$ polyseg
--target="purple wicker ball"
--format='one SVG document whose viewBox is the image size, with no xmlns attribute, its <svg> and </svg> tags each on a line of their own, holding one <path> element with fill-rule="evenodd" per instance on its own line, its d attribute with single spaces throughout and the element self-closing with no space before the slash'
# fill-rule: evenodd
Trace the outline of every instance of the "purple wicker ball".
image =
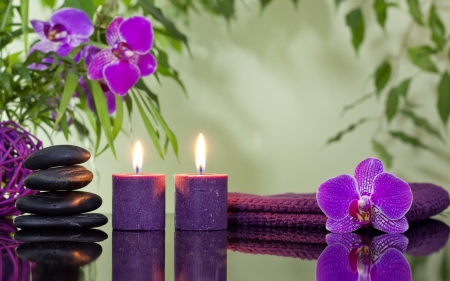
<svg viewBox="0 0 450 281">
<path fill-rule="evenodd" d="M 0 167 L 1 171 L 0 208 L 0 216 L 9 216 L 22 214 L 15 207 L 15 201 L 23 196 L 36 193 L 33 191 L 24 187 L 23 182 L 24 178 L 31 173 L 31 171 L 23 167 L 24 160 L 31 154 L 37 151 L 43 147 L 42 142 L 36 137 L 21 127 L 13 121 L 6 121 L 4 122 L 0 122 Z"/>
</svg>

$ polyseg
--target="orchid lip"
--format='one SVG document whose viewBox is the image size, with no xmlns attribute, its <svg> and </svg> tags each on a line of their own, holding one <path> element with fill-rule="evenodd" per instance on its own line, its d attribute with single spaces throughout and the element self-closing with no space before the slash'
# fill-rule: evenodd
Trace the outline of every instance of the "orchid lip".
<svg viewBox="0 0 450 281">
<path fill-rule="evenodd" d="M 371 218 L 372 214 L 372 204 L 368 196 L 363 196 L 358 200 L 352 200 L 349 206 L 349 215 L 354 218 L 353 219 L 356 223 L 364 225 L 370 223 Z"/>
<path fill-rule="evenodd" d="M 50 41 L 56 41 L 56 42 L 60 41 L 64 41 L 68 36 L 68 32 L 67 30 L 64 26 L 60 24 L 57 24 L 50 28 L 51 27 L 48 27 L 44 28 L 44 32 L 47 37 Z"/>
<path fill-rule="evenodd" d="M 113 46 L 112 51 L 113 55 L 115 55 L 118 59 L 123 60 L 127 60 L 131 59 L 134 55 L 134 51 L 132 50 L 131 46 L 126 43 L 122 42 L 118 43 L 117 43 Z"/>
</svg>

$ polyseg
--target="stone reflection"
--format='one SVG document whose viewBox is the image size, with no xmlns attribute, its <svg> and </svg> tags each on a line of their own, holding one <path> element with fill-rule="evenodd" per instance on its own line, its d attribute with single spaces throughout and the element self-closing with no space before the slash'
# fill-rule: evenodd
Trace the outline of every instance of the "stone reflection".
<svg viewBox="0 0 450 281">
<path fill-rule="evenodd" d="M 407 281 L 412 280 L 411 267 L 402 253 L 406 251 L 408 244 L 408 239 L 402 234 L 384 234 L 368 240 L 364 239 L 364 237 L 354 233 L 331 233 L 326 236 L 327 247 L 321 255 L 318 260 L 316 272 L 316 278 L 318 281 L 333 280 L 340 280 L 345 281 L 358 280 L 390 280 Z"/>
<path fill-rule="evenodd" d="M 80 267 L 88 265 L 95 261 L 102 253 L 102 247 L 96 243 L 107 239 L 107 234 L 102 231 L 94 229 L 66 230 L 44 230 L 22 230 L 15 233 L 14 238 L 19 243 L 26 242 L 16 247 L 16 253 L 22 260 L 31 262 L 33 265 L 31 272 L 31 280 L 36 281 L 43 281 L 62 280 L 66 281 L 77 280 L 81 280 L 82 271 Z M 25 279 L 30 281 L 30 278 Z"/>
<path fill-rule="evenodd" d="M 112 259 L 113 265 L 113 281 L 144 281 L 165 281 L 165 231 L 121 231 L 113 230 L 113 255 Z"/>
<path fill-rule="evenodd" d="M 175 281 L 227 281 L 227 231 L 175 231 Z"/>
</svg>

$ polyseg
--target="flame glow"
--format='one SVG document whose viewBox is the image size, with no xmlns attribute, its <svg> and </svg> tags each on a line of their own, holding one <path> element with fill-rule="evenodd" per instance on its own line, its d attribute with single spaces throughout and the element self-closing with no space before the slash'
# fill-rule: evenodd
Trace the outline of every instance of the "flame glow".
<svg viewBox="0 0 450 281">
<path fill-rule="evenodd" d="M 142 171 L 143 155 L 142 147 L 140 142 L 138 141 L 137 141 L 134 148 L 133 164 L 133 168 L 136 174 L 138 174 Z"/>
<path fill-rule="evenodd" d="M 198 138 L 196 149 L 196 161 L 197 173 L 199 174 L 203 174 L 205 170 L 206 155 L 206 151 L 204 138 L 202 134 L 200 134 Z"/>
</svg>

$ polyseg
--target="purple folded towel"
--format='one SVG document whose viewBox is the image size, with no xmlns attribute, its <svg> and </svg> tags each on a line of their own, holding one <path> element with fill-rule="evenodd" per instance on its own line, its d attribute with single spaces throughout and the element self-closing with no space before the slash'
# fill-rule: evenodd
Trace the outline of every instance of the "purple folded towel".
<svg viewBox="0 0 450 281">
<path fill-rule="evenodd" d="M 278 195 L 262 196 L 239 193 L 228 193 L 228 221 L 230 225 L 253 225 L 258 226 L 281 227 L 315 229 L 325 228 L 327 218 L 322 212 L 317 203 L 315 193 L 305 194 L 297 194 L 291 193 Z M 411 207 L 406 216 L 409 222 L 413 222 L 420 221 L 438 214 L 446 209 L 450 204 L 450 200 L 449 193 L 441 187 L 430 183 L 409 183 L 413 194 L 413 202 Z"/>
</svg>

